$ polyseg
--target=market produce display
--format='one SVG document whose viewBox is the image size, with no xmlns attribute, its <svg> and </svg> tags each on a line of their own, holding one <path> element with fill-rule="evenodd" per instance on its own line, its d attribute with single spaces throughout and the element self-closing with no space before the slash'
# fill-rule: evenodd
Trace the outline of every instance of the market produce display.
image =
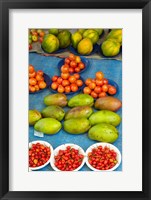
<svg viewBox="0 0 151 200">
<path fill-rule="evenodd" d="M 37 29 L 31 29 L 29 32 L 28 40 L 29 46 L 29 50 L 33 49 L 32 48 L 32 43 L 35 42 L 39 41 L 41 44 L 45 35 L 45 32 L 41 29 L 35 30 Z"/>
<path fill-rule="evenodd" d="M 59 58 L 47 56 L 43 56 L 34 54 L 29 56 L 29 91 L 31 94 L 29 100 L 29 114 L 28 112 L 29 123 L 30 141 L 38 139 L 49 142 L 53 148 L 57 148 L 62 144 L 66 144 L 70 142 L 80 145 L 86 151 L 89 147 L 98 142 L 104 142 L 108 144 L 112 143 L 122 151 L 121 147 L 122 131 L 121 127 L 122 123 L 122 103 L 121 96 L 122 92 L 121 83 L 121 62 L 113 60 L 98 60 L 86 58 L 87 62 L 85 64 L 85 58 L 69 52 L 67 57 Z M 48 157 L 44 156 L 46 162 L 42 162 L 40 154 L 33 156 L 31 151 L 30 156 L 29 168 L 41 166 L 42 170 L 46 170 L 50 171 L 54 170 L 58 171 L 95 170 L 121 170 L 121 166 L 114 169 L 118 161 L 118 157 L 115 151 L 107 146 L 100 146 L 92 150 L 91 154 L 85 156 L 85 151 L 82 155 L 79 150 L 69 145 L 67 148 L 59 151 L 53 157 L 53 163 L 51 162 L 45 166 L 44 164 L 48 161 Z M 92 52 L 94 46 L 98 41 L 103 32 L 103 29 L 79 29 L 72 33 L 70 30 L 49 29 L 43 36 L 43 40 L 41 46 L 45 52 L 52 53 L 60 49 L 65 49 L 71 45 L 82 55 L 87 55 Z M 108 50 L 105 54 L 109 56 L 117 53 L 117 50 L 112 43 L 118 43 L 120 49 L 122 42 L 122 33 L 120 28 L 109 32 L 104 42 L 110 42 Z M 46 73 L 51 78 L 48 89 L 42 90 L 48 87 L 44 76 Z M 91 166 L 86 166 L 85 157 L 88 161 Z M 101 160 L 95 160 L 96 155 Z M 50 156 L 53 155 L 49 147 L 50 152 Z M 32 62 L 32 57 L 36 58 Z M 41 151 L 39 146 L 37 151 Z M 89 61 L 89 67 L 86 66 Z M 42 91 L 40 94 L 36 91 Z M 100 157 L 103 153 L 103 159 Z M 57 67 L 60 62 L 61 66 Z M 110 155 L 110 160 L 107 155 Z M 81 161 L 77 162 L 78 158 Z M 75 153 L 75 160 L 73 155 Z M 101 152 L 100 156 L 98 152 Z"/>
</svg>

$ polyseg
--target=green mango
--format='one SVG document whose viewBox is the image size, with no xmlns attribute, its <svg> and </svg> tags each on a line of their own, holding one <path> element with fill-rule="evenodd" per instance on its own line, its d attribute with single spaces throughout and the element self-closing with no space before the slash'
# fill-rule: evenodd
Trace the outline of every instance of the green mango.
<svg viewBox="0 0 151 200">
<path fill-rule="evenodd" d="M 113 39 L 109 39 L 105 41 L 104 41 L 101 46 L 101 47 L 103 54 L 103 55 L 108 56 L 112 56 L 110 57 L 115 56 L 120 52 L 120 43 L 116 41 L 118 40 Z"/>
<path fill-rule="evenodd" d="M 93 29 L 90 29 L 86 30 L 83 34 L 83 38 L 88 38 L 92 41 L 93 45 L 97 43 L 99 39 L 99 35 L 98 32 Z"/>
<path fill-rule="evenodd" d="M 71 109 L 67 112 L 65 116 L 65 120 L 73 118 L 83 118 L 83 117 L 87 118 L 93 113 L 93 109 L 89 106 L 77 106 L 79 107 L 75 107 Z"/>
<path fill-rule="evenodd" d="M 71 33 L 67 30 L 62 30 L 62 32 L 61 30 L 57 36 L 59 40 L 59 47 L 61 48 L 65 48 L 69 46 L 71 42 Z"/>
<path fill-rule="evenodd" d="M 99 36 L 102 35 L 103 31 L 103 29 L 93 29 L 98 32 Z"/>
<path fill-rule="evenodd" d="M 52 34 L 57 36 L 59 32 L 59 30 L 55 28 L 51 28 L 53 29 L 49 29 L 49 34 Z"/>
<path fill-rule="evenodd" d="M 53 105 L 57 105 L 61 107 L 65 107 L 67 104 L 67 98 L 65 94 L 57 93 L 55 94 L 51 94 L 44 97 L 44 104 L 48 106 Z"/>
<path fill-rule="evenodd" d="M 98 124 L 94 126 L 91 128 L 90 129 L 88 133 L 88 136 L 90 139 L 102 142 L 107 142 L 111 143 L 115 142 L 118 138 L 118 130 L 113 126 L 109 124 L 103 123 L 99 123 L 101 124 Z"/>
<path fill-rule="evenodd" d="M 121 44 L 122 44 L 122 29 L 112 29 L 108 35 L 107 34 L 106 40 L 111 39 L 117 39 L 115 40 Z"/>
<path fill-rule="evenodd" d="M 28 115 L 29 125 L 34 125 L 37 121 L 41 119 L 42 117 L 40 112 L 36 110 L 29 110 Z"/>
<path fill-rule="evenodd" d="M 52 106 L 49 106 L 45 108 L 41 111 L 43 117 L 47 118 L 51 117 L 49 118 L 54 118 L 58 120 L 59 121 L 60 121 L 64 118 L 65 114 L 65 112 L 61 107 L 54 105 L 50 105 Z"/>
<path fill-rule="evenodd" d="M 87 132 L 89 130 L 90 126 L 89 120 L 86 118 L 71 118 L 73 119 L 69 119 L 65 121 L 64 122 L 64 130 L 69 133 L 72 134 L 81 134 Z"/>
<path fill-rule="evenodd" d="M 93 106 L 94 102 L 94 101 L 93 97 L 87 94 L 79 94 L 71 98 L 68 102 L 68 106 L 70 107 L 85 106 Z"/>
<path fill-rule="evenodd" d="M 82 39 L 82 35 L 78 32 L 76 32 L 72 34 L 71 37 L 72 46 L 76 49 L 78 44 Z"/>
<path fill-rule="evenodd" d="M 53 118 L 44 118 L 42 119 L 41 119 L 37 122 L 35 123 L 34 128 L 36 131 L 41 132 L 47 134 L 55 134 L 60 130 L 62 126 L 60 122 Z"/>
<path fill-rule="evenodd" d="M 110 124 L 114 126 L 118 126 L 119 125 L 121 121 L 121 117 L 116 113 L 108 110 L 103 110 L 96 112 L 91 115 L 89 119 L 91 125 L 94 125 L 100 123 L 106 123 Z"/>
<path fill-rule="evenodd" d="M 85 29 L 78 29 L 78 31 L 81 35 L 82 34 L 85 32 Z"/>
</svg>

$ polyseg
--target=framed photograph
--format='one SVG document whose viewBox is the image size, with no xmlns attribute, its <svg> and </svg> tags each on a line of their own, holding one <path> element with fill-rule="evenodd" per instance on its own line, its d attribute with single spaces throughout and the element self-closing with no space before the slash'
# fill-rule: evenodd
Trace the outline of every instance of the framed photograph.
<svg viewBox="0 0 151 200">
<path fill-rule="evenodd" d="M 1 87 L 1 147 L 0 162 L 1 172 L 0 176 L 1 184 L 0 199 L 81 199 L 117 199 L 129 199 L 133 198 L 145 200 L 151 198 L 149 189 L 151 180 L 150 174 L 151 154 L 149 146 L 150 140 L 150 127 L 149 123 L 150 115 L 149 97 L 150 81 L 149 61 L 150 45 L 149 41 L 150 29 L 150 1 L 117 1 L 73 1 L 52 1 L 29 0 L 13 1 L 1 1 L 1 11 L 2 15 L 1 22 Z"/>
</svg>

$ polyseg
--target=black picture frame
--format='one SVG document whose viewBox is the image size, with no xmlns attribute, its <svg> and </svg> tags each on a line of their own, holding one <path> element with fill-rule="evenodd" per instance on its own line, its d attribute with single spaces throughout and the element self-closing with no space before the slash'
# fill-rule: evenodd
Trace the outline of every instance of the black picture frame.
<svg viewBox="0 0 151 200">
<path fill-rule="evenodd" d="M 18 199 L 27 200 L 34 199 L 54 199 L 56 200 L 61 199 L 63 200 L 68 199 L 72 200 L 93 199 L 106 199 L 110 200 L 119 199 L 123 199 L 123 200 L 136 198 L 134 199 L 144 200 L 151 199 L 151 146 L 150 148 L 151 140 L 150 132 L 151 130 L 151 123 L 149 123 L 150 119 L 151 108 L 150 104 L 151 96 L 151 83 L 150 79 L 151 71 L 149 68 L 150 62 L 150 54 L 151 40 L 148 39 L 151 33 L 151 13 L 151 4 L 150 0 L 92 0 L 94 1 L 86 0 L 63 0 L 65 1 L 57 0 L 0 0 L 0 14 L 1 12 L 0 23 L 1 28 L 0 31 L 1 44 L 0 53 L 0 74 L 1 78 L 0 91 L 0 111 L 1 109 L 0 118 L 0 129 L 1 127 L 0 136 L 0 195 L 1 199 L 13 199 L 11 200 Z M 143 114 L 142 118 L 143 128 L 142 132 L 143 134 L 143 161 L 142 165 L 143 173 L 143 189 L 141 192 L 133 191 L 121 192 L 123 191 L 115 192 L 85 192 L 87 191 L 80 192 L 76 191 L 72 192 L 63 192 L 59 191 L 55 192 L 25 192 L 9 191 L 9 101 L 12 99 L 9 95 L 9 9 L 44 9 L 48 8 L 54 9 L 58 8 L 60 9 L 69 8 L 67 9 L 73 8 L 80 9 L 85 8 L 90 9 L 94 8 L 99 9 L 142 9 L 143 17 L 143 72 L 142 76 L 143 80 Z"/>
</svg>

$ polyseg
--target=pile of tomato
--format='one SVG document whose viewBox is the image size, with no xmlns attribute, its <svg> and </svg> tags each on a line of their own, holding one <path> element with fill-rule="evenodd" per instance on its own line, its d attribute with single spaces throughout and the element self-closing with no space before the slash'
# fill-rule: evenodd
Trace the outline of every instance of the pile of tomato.
<svg viewBox="0 0 151 200">
<path fill-rule="evenodd" d="M 96 71 L 96 77 L 95 79 L 89 78 L 88 77 L 85 81 L 86 87 L 84 87 L 83 92 L 84 94 L 88 94 L 92 96 L 94 98 L 98 98 L 105 97 L 107 94 L 112 95 L 116 94 L 117 91 L 116 88 L 108 83 L 108 79 L 104 78 L 104 76 L 103 72 L 98 71 L 97 73 Z"/>
<path fill-rule="evenodd" d="M 83 85 L 83 81 L 80 79 L 80 75 L 78 73 L 71 75 L 68 73 L 61 73 L 61 76 L 56 76 L 56 75 L 52 77 L 52 82 L 51 87 L 52 89 L 57 91 L 59 93 L 64 93 L 77 92 L 80 86 L 81 87 Z"/>
<path fill-rule="evenodd" d="M 37 29 L 31 29 L 29 33 L 29 40 L 28 38 L 29 42 L 29 50 L 33 49 L 32 48 L 32 43 L 34 42 L 38 42 L 38 40 L 41 44 L 45 35 L 45 32 L 41 29 L 35 30 Z"/>
<path fill-rule="evenodd" d="M 54 157 L 55 161 L 55 163 L 54 163 L 57 168 L 62 171 L 72 171 L 76 169 L 81 165 L 84 158 L 84 155 L 80 154 L 78 149 L 72 148 L 71 146 L 67 146 L 65 150 L 59 150 L 58 154 Z"/>
<path fill-rule="evenodd" d="M 104 147 L 102 147 L 101 145 L 96 148 L 93 148 L 92 151 L 88 153 L 88 161 L 91 166 L 99 170 L 108 170 L 114 167 L 118 162 L 117 158 L 117 154 L 112 148 L 112 150 L 106 146 Z"/>
<path fill-rule="evenodd" d="M 36 72 L 33 65 L 29 65 L 29 91 L 31 92 L 35 92 L 40 90 L 46 88 L 46 86 L 47 86 L 45 81 L 44 80 L 44 72 L 41 70 L 39 70 Z"/>
<path fill-rule="evenodd" d="M 38 167 L 43 165 L 50 159 L 51 153 L 50 148 L 43 145 L 44 144 L 37 143 L 36 144 L 32 144 L 31 148 L 29 150 L 29 167 Z"/>
</svg>

